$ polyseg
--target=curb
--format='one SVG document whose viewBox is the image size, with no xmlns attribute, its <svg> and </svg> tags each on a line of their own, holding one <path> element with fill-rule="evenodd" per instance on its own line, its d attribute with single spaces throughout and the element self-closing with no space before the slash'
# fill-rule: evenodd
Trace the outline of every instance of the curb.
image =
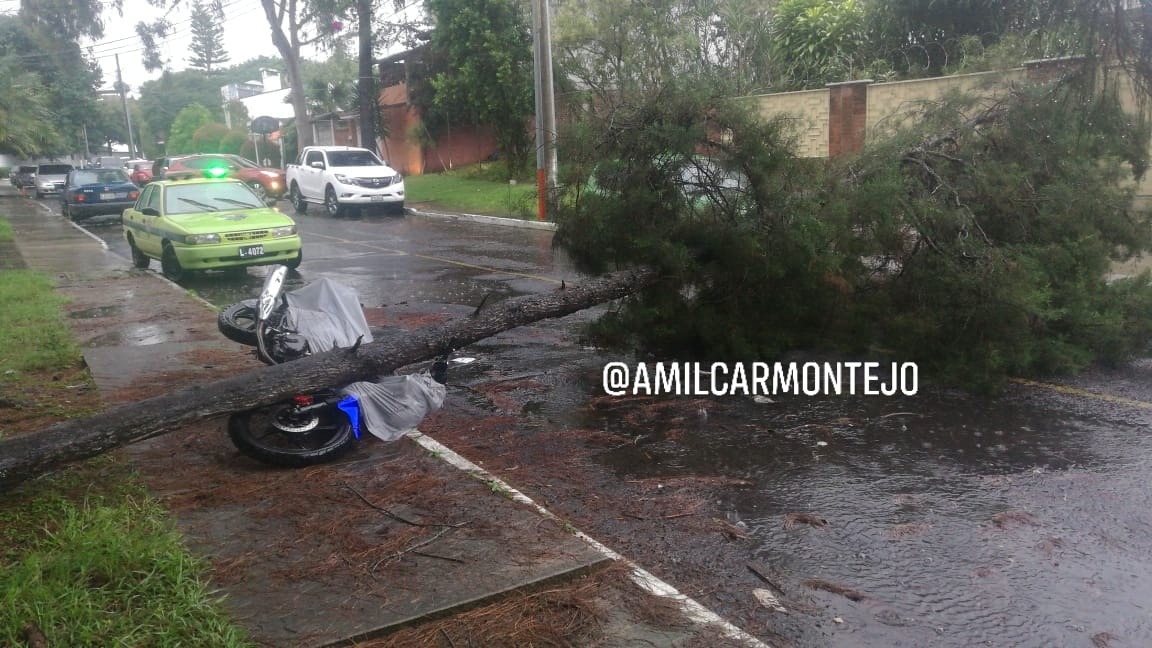
<svg viewBox="0 0 1152 648">
<path fill-rule="evenodd" d="M 659 578 L 568 523 L 498 477 L 477 465 L 415 428 L 406 435 L 415 442 L 465 474 L 486 483 L 498 486 L 500 490 L 510 494 L 511 499 L 526 505 L 544 517 L 560 522 L 578 537 L 606 558 L 624 563 L 630 569 L 632 582 L 651 595 L 669 600 L 691 621 L 701 626 L 710 626 L 718 629 L 725 638 L 749 648 L 772 648 L 768 644 L 749 634 Z"/>
<path fill-rule="evenodd" d="M 495 225 L 553 231 L 557 230 L 557 223 L 544 221 L 532 221 L 513 218 L 501 217 L 473 214 L 462 214 L 423 210 L 409 207 L 405 210 L 410 215 L 426 218 L 442 220 L 472 222 Z"/>
</svg>

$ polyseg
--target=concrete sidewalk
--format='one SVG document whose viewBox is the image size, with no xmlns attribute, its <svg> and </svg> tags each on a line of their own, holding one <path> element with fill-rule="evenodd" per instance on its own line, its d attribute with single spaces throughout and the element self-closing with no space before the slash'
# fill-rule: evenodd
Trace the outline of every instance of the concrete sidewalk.
<svg viewBox="0 0 1152 648">
<path fill-rule="evenodd" d="M 227 438 L 223 421 L 206 421 L 122 450 L 138 469 L 154 494 L 165 501 L 195 552 L 208 558 L 214 566 L 213 582 L 227 595 L 227 605 L 255 642 L 271 646 L 321 646 L 354 643 L 501 599 L 513 593 L 573 579 L 617 561 L 618 556 L 516 495 L 513 490 L 420 434 L 388 445 L 368 436 L 351 455 L 336 463 L 300 470 L 272 469 L 240 455 Z M 0 189 L 0 203 L 15 232 L 16 246 L 27 267 L 55 277 L 84 357 L 107 403 L 129 402 L 260 366 L 248 350 L 217 333 L 213 308 L 154 272 L 133 270 L 129 261 L 107 251 L 99 240 L 29 200 Z M 669 628 L 655 627 L 618 610 L 611 614 L 612 645 L 676 646 L 700 637 L 723 637 L 722 645 L 763 645 L 653 579 L 650 590 L 668 594 L 696 622 Z"/>
</svg>

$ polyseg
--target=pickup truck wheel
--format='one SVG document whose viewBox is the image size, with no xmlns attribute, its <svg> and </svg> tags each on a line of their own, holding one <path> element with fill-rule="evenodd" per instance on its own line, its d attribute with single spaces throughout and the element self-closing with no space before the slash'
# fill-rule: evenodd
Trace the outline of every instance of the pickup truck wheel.
<svg viewBox="0 0 1152 648">
<path fill-rule="evenodd" d="M 308 205 L 301 193 L 297 184 L 293 183 L 290 190 L 290 201 L 293 205 L 297 214 L 304 215 L 307 211 Z"/>
<path fill-rule="evenodd" d="M 325 199 L 324 203 L 329 215 L 334 218 L 338 218 L 342 216 L 344 211 L 337 198 L 334 188 L 328 185 L 325 192 Z"/>
</svg>

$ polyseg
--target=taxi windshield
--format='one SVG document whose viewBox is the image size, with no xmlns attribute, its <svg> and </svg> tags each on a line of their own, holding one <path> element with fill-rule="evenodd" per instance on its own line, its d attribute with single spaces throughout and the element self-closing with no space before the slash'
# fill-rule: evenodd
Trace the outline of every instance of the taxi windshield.
<svg viewBox="0 0 1152 648">
<path fill-rule="evenodd" d="M 263 206 L 259 198 L 242 182 L 179 184 L 169 186 L 165 192 L 164 211 L 165 215 L 177 215 L 236 209 L 259 208 Z"/>
</svg>

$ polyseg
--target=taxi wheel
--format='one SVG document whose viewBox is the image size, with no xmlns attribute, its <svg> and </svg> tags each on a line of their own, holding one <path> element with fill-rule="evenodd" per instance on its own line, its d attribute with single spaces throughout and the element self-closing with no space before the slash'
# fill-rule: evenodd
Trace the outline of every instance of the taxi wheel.
<svg viewBox="0 0 1152 648">
<path fill-rule="evenodd" d="M 170 244 L 165 244 L 161 257 L 161 264 L 163 275 L 171 281 L 178 282 L 185 277 L 186 272 L 181 266 L 174 250 Z"/>
<path fill-rule="evenodd" d="M 326 190 L 324 203 L 329 215 L 335 218 L 341 217 L 344 213 L 344 209 L 340 204 L 333 188 L 330 185 Z"/>
<path fill-rule="evenodd" d="M 149 267 L 151 259 L 137 248 L 133 238 L 129 237 L 128 241 L 131 253 L 133 266 L 138 269 L 146 269 Z"/>
<path fill-rule="evenodd" d="M 295 270 L 299 267 L 301 263 L 303 258 L 303 254 L 302 249 L 296 258 L 282 263 L 291 270 Z"/>
<path fill-rule="evenodd" d="M 293 205 L 297 214 L 303 215 L 307 213 L 308 204 L 304 199 L 297 184 L 293 183 L 290 190 L 290 201 Z"/>
</svg>

